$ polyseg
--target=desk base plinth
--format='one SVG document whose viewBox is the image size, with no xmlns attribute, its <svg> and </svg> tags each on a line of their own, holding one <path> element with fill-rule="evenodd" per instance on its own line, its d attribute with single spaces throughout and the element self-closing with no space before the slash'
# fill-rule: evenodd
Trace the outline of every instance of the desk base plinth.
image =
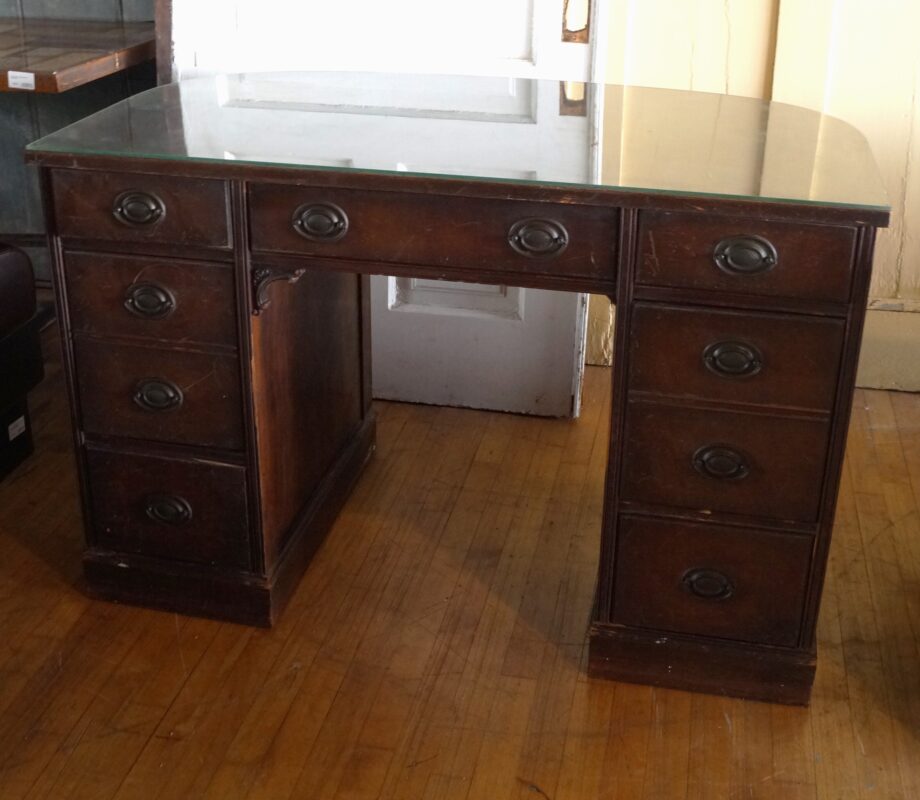
<svg viewBox="0 0 920 800">
<path fill-rule="evenodd" d="M 792 705 L 808 705 L 815 672 L 815 654 L 807 651 L 772 648 L 709 640 L 699 641 L 663 633 L 644 632 L 596 622 L 590 628 L 590 651 L 588 671 L 591 677 Z"/>
</svg>

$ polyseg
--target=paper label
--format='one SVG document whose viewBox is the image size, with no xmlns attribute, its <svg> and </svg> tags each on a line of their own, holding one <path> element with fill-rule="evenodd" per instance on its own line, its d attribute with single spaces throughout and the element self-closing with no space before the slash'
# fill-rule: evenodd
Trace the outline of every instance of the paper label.
<svg viewBox="0 0 920 800">
<path fill-rule="evenodd" d="M 7 73 L 8 87 L 11 89 L 28 90 L 35 91 L 35 76 L 33 72 L 9 71 Z"/>
<path fill-rule="evenodd" d="M 25 417 L 21 416 L 8 426 L 8 434 L 9 442 L 26 432 L 26 424 Z"/>
</svg>

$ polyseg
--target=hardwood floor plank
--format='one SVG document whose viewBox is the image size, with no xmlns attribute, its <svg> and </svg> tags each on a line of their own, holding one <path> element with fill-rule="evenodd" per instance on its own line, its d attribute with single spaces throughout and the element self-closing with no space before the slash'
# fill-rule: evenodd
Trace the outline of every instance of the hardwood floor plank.
<svg viewBox="0 0 920 800">
<path fill-rule="evenodd" d="M 855 525 L 855 511 L 849 469 L 844 468 L 835 524 L 835 539 L 831 547 L 826 584 L 817 632 L 820 652 L 809 715 L 813 734 L 816 790 L 818 798 L 829 800 L 838 797 L 842 800 L 851 800 L 860 796 L 857 763 L 857 745 L 853 721 L 841 616 L 847 613 L 850 596 L 847 591 L 848 574 L 853 570 L 853 561 L 861 558 L 861 549 L 852 550 L 857 540 L 852 531 Z"/>
<path fill-rule="evenodd" d="M 873 594 L 879 587 L 872 585 L 873 576 L 879 577 L 878 549 L 890 525 L 884 501 L 882 472 L 879 467 L 879 453 L 875 450 L 869 417 L 870 392 L 860 391 L 855 404 L 846 463 L 854 487 L 853 498 L 854 524 L 838 526 L 837 538 L 853 555 L 849 568 L 842 575 L 849 600 L 847 613 L 840 616 L 851 704 L 853 729 L 857 745 L 856 760 L 859 770 L 860 797 L 902 798 L 903 790 L 896 754 L 891 700 L 886 682 L 880 625 Z"/>
<path fill-rule="evenodd" d="M 337 539 L 332 532 L 294 598 L 297 603 L 301 595 L 307 596 L 304 624 L 297 626 L 276 666 L 279 676 L 288 675 L 283 691 L 263 694 L 252 708 L 234 744 L 233 756 L 209 787 L 209 795 L 219 796 L 229 785 L 242 795 L 251 788 L 251 796 L 285 797 L 292 792 L 310 745 L 317 736 L 346 676 L 348 653 L 337 653 L 338 648 L 356 646 L 355 638 L 340 634 L 349 632 L 355 609 L 370 590 L 361 573 L 378 563 L 370 556 L 383 528 L 368 521 L 387 518 L 409 472 L 398 473 L 390 469 L 385 454 L 407 436 L 402 452 L 416 454 L 412 463 L 418 465 L 421 446 L 428 437 L 434 415 L 430 414 L 421 426 L 399 422 L 394 416 L 380 422 L 385 436 L 381 454 L 358 489 L 368 504 L 382 504 L 382 516 L 354 517 L 343 513 L 333 529 L 347 532 Z M 347 553 L 337 553 L 336 542 L 350 542 Z M 387 435 L 391 422 L 397 422 L 392 439 Z M 277 771 L 279 759 L 288 768 Z M 299 756 L 289 760 L 299 748 Z M 354 571 L 354 563 L 362 566 Z"/>
<path fill-rule="evenodd" d="M 181 619 L 176 615 L 162 614 L 142 628 L 142 636 L 116 669 L 104 690 L 88 708 L 64 744 L 59 755 L 31 789 L 28 798 L 108 798 L 114 795 L 124 774 L 130 769 L 158 723 L 188 672 L 195 668 L 209 641 L 208 636 L 198 636 L 195 630 L 203 626 L 201 620 Z M 177 648 L 163 648 L 174 631 Z"/>
<path fill-rule="evenodd" d="M 734 718 L 738 713 L 740 702 L 729 698 L 718 698 L 699 695 L 693 697 L 690 714 L 690 734 L 687 782 L 687 800 L 705 800 L 716 797 L 729 797 L 732 790 L 732 753 L 736 743 Z"/>
<path fill-rule="evenodd" d="M 866 411 L 881 495 L 856 493 L 858 513 L 878 630 L 884 685 L 875 688 L 887 695 L 900 777 L 900 789 L 908 796 L 920 793 L 920 782 L 915 772 L 902 768 L 913 752 L 916 732 L 910 722 L 920 718 L 920 652 L 917 643 L 916 596 L 908 587 L 920 585 L 920 565 L 911 558 L 911 548 L 904 545 L 916 530 L 917 512 L 889 392 L 867 392 Z M 896 793 L 899 787 L 892 777 L 892 793 Z"/>
</svg>

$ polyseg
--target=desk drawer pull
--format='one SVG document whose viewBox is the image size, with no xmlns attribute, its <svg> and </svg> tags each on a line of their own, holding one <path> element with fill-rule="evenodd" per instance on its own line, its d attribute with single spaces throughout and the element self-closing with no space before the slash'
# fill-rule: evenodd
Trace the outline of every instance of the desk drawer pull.
<svg viewBox="0 0 920 800">
<path fill-rule="evenodd" d="M 182 390 L 176 385 L 170 381 L 162 379 L 144 379 L 138 383 L 133 398 L 135 403 L 146 411 L 157 412 L 172 410 L 181 406 L 184 398 Z"/>
<path fill-rule="evenodd" d="M 517 222 L 510 228 L 508 235 L 508 241 L 513 250 L 523 256 L 534 258 L 544 258 L 556 256 L 566 249 L 569 242 L 568 232 L 562 224 L 553 220 L 541 219 L 525 219 Z"/>
<path fill-rule="evenodd" d="M 131 227 L 142 227 L 155 225 L 165 217 L 166 207 L 162 200 L 154 194 L 135 190 L 120 193 L 115 199 L 113 205 L 113 215 L 120 222 Z"/>
<path fill-rule="evenodd" d="M 687 571 L 682 577 L 681 582 L 685 588 L 698 597 L 707 600 L 725 600 L 730 598 L 734 592 L 733 582 L 725 575 L 715 570 L 706 568 L 695 568 Z"/>
<path fill-rule="evenodd" d="M 747 275 L 761 273 L 772 269 L 778 262 L 777 250 L 769 240 L 759 236 L 731 236 L 721 240 L 714 249 L 713 260 L 720 270 L 729 274 L 740 275 Z"/>
<path fill-rule="evenodd" d="M 739 480 L 749 476 L 750 468 L 745 456 L 732 448 L 722 445 L 709 445 L 700 448 L 693 454 L 692 461 L 694 469 L 702 475 L 721 480 Z"/>
<path fill-rule="evenodd" d="M 176 309 L 176 301 L 174 295 L 167 288 L 155 283 L 138 283 L 130 286 L 126 291 L 124 305 L 127 310 L 136 316 L 147 319 L 162 319 L 167 317 Z"/>
<path fill-rule="evenodd" d="M 756 347 L 741 342 L 728 340 L 712 343 L 703 350 L 702 357 L 704 365 L 713 373 L 722 377 L 731 378 L 739 378 L 748 377 L 759 373 L 762 367 L 763 359 L 762 355 Z"/>
<path fill-rule="evenodd" d="M 311 241 L 336 241 L 344 237 L 348 230 L 349 222 L 347 215 L 343 209 L 333 203 L 320 203 L 318 204 L 305 204 L 298 207 L 292 217 L 292 224 L 294 229 L 298 234 Z"/>
<path fill-rule="evenodd" d="M 190 522 L 193 515 L 192 508 L 188 501 L 179 496 L 162 494 L 152 494 L 145 499 L 145 513 L 148 518 L 154 521 L 171 525 L 180 525 Z"/>
</svg>

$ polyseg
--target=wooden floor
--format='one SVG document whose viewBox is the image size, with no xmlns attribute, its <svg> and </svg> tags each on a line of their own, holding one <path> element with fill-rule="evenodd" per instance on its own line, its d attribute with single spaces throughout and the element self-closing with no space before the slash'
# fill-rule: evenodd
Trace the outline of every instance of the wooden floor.
<svg viewBox="0 0 920 800">
<path fill-rule="evenodd" d="M 858 392 L 820 631 L 819 667 L 812 706 L 807 710 L 588 680 L 584 674 L 585 636 L 595 573 L 604 468 L 608 370 L 589 369 L 583 417 L 576 423 L 398 404 L 380 404 L 379 450 L 276 630 L 264 631 L 90 601 L 79 590 L 80 527 L 63 386 L 57 361 L 52 357 L 48 378 L 33 397 L 38 453 L 0 486 L 0 798 L 260 798 L 433 800 L 437 798 L 549 799 L 702 798 L 920 798 L 920 395 Z"/>
</svg>

